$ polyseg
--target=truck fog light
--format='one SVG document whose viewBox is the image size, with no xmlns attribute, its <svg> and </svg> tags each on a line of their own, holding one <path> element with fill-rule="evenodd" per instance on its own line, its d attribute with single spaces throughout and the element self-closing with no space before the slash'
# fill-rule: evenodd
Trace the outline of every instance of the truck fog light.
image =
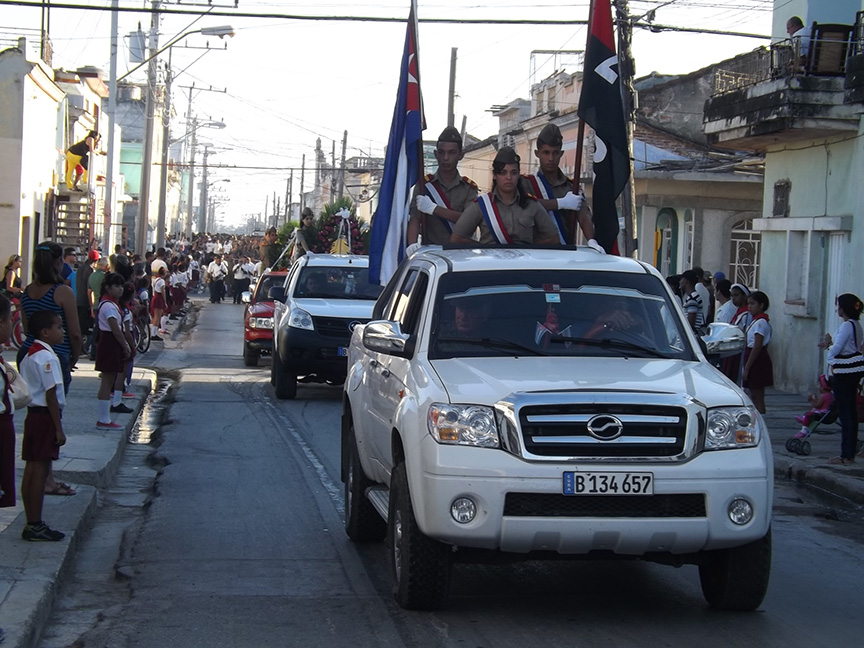
<svg viewBox="0 0 864 648">
<path fill-rule="evenodd" d="M 453 501 L 450 511 L 453 518 L 457 523 L 464 524 L 470 523 L 476 517 L 476 505 L 470 498 L 460 497 Z"/>
<path fill-rule="evenodd" d="M 735 499 L 729 504 L 728 514 L 731 521 L 737 525 L 744 525 L 750 522 L 753 517 L 753 507 L 746 499 Z"/>
</svg>

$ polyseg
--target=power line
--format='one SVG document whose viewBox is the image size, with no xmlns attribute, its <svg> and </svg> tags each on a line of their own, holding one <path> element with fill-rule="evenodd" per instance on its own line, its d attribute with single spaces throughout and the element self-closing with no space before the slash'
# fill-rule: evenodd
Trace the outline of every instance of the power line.
<svg viewBox="0 0 864 648">
<path fill-rule="evenodd" d="M 71 3 L 62 3 L 52 2 L 50 6 L 54 9 L 72 9 L 88 11 L 117 11 L 121 13 L 158 13 L 164 16 L 179 15 L 203 15 L 242 18 L 277 18 L 286 20 L 324 22 L 371 22 L 404 24 L 406 18 L 400 17 L 335 15 L 331 16 L 292 14 L 276 12 L 210 11 L 205 11 L 194 9 L 170 9 L 147 7 L 126 7 L 96 6 Z M 484 18 L 479 19 L 429 18 L 420 18 L 418 22 L 437 24 L 519 25 L 587 25 L 587 19 L 576 20 L 506 19 Z M 27 7 L 41 9 L 45 3 L 25 0 L 0 0 L 0 5 Z"/>
</svg>

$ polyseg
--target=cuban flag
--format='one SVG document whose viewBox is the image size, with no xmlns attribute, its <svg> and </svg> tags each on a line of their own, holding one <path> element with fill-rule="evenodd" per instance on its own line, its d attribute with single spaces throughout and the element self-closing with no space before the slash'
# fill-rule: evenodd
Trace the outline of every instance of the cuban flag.
<svg viewBox="0 0 864 648">
<path fill-rule="evenodd" d="M 615 202 L 627 182 L 630 172 L 626 125 L 624 116 L 620 77 L 614 39 L 610 0 L 592 0 L 591 29 L 585 55 L 583 84 L 577 113 L 595 132 L 593 203 L 593 218 L 597 241 L 609 253 L 618 254 L 617 239 L 619 229 L 618 214 Z"/>
<path fill-rule="evenodd" d="M 386 284 L 404 256 L 407 224 L 410 210 L 411 190 L 418 180 L 422 171 L 422 135 L 425 125 L 419 79 L 416 7 L 416 0 L 412 0 L 408 22 L 396 104 L 386 154 L 378 206 L 372 218 L 369 257 L 369 281 L 375 283 Z"/>
</svg>

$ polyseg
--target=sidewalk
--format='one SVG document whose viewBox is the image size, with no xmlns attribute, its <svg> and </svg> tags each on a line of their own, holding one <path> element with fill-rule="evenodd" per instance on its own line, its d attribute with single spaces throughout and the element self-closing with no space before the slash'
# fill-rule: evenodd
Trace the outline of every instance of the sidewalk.
<svg viewBox="0 0 864 648">
<path fill-rule="evenodd" d="M 20 492 L 16 493 L 17 507 L 0 509 L 0 627 L 7 633 L 3 648 L 29 647 L 34 644 L 49 616 L 59 587 L 59 580 L 74 555 L 79 538 L 96 509 L 98 489 L 108 486 L 112 482 L 122 456 L 122 451 L 136 419 L 147 397 L 156 387 L 156 372 L 146 368 L 136 368 L 133 374 L 133 391 L 137 393 L 137 399 L 124 399 L 125 403 L 135 410 L 133 414 L 111 415 L 114 420 L 126 427 L 120 431 L 96 430 L 96 397 L 100 375 L 94 370 L 92 362 L 83 359 L 75 371 L 63 415 L 64 429 L 68 437 L 67 444 L 61 449 L 59 461 L 54 462 L 54 472 L 56 479 L 70 484 L 78 493 L 73 496 L 45 496 L 44 518 L 52 527 L 65 533 L 67 538 L 57 543 L 30 543 L 22 541 L 20 535 L 25 521 Z M 16 438 L 16 452 L 20 457 L 21 439 L 26 412 L 17 412 L 15 416 Z M 24 466 L 19 458 L 16 462 L 16 491 L 20 490 L 20 481 Z M 14 363 L 14 352 L 3 353 L 4 360 Z"/>
<path fill-rule="evenodd" d="M 156 385 L 156 373 L 146 368 L 136 369 L 134 383 L 138 399 L 124 401 L 135 408 L 135 414 L 115 416 L 115 420 L 126 425 L 124 433 L 100 431 L 95 428 L 98 378 L 91 362 L 83 360 L 75 373 L 64 413 L 64 423 L 69 441 L 61 451 L 61 459 L 54 465 L 57 479 L 70 483 L 79 492 L 73 497 L 49 496 L 45 499 L 45 518 L 51 526 L 66 533 L 68 537 L 59 543 L 26 543 L 19 537 L 24 523 L 19 494 L 19 507 L 0 510 L 0 625 L 8 635 L 2 648 L 28 648 L 34 644 L 50 614 L 61 578 L 73 558 L 79 536 L 85 529 L 97 507 L 97 490 L 111 483 L 133 424 L 147 397 Z M 775 476 L 778 481 L 789 479 L 839 495 L 859 505 L 864 505 L 864 459 L 849 467 L 828 465 L 827 460 L 839 453 L 840 439 L 839 424 L 823 426 L 824 434 L 811 434 L 812 453 L 808 456 L 798 456 L 786 451 L 785 442 L 801 429 L 793 417 L 809 409 L 805 396 L 770 390 L 766 393 L 767 419 L 775 461 Z M 20 438 L 24 417 L 23 413 L 16 416 L 16 428 L 19 433 L 16 449 L 20 449 Z M 19 482 L 23 466 L 18 463 L 16 478 Z M 15 361 L 10 352 L 4 358 Z"/>
</svg>

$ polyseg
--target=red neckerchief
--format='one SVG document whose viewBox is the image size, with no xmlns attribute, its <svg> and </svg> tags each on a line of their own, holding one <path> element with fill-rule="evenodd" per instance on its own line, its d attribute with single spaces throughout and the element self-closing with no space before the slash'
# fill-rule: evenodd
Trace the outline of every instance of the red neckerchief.
<svg viewBox="0 0 864 648">
<path fill-rule="evenodd" d="M 748 306 L 744 305 L 746 306 L 739 307 L 734 316 L 733 317 L 733 321 L 734 321 L 741 315 L 749 311 Z"/>
<path fill-rule="evenodd" d="M 101 298 L 100 302 L 110 301 L 116 305 L 119 311 L 120 310 L 120 306 L 118 301 L 108 295 L 106 295 Z"/>
<path fill-rule="evenodd" d="M 41 350 L 52 350 L 42 342 L 38 340 L 34 340 L 34 341 L 27 353 L 28 356 L 31 356 Z"/>
<path fill-rule="evenodd" d="M 769 322 L 770 322 L 770 318 L 767 314 L 763 312 L 756 315 L 753 318 L 751 325 L 757 321 L 759 319 L 764 319 Z"/>
</svg>

